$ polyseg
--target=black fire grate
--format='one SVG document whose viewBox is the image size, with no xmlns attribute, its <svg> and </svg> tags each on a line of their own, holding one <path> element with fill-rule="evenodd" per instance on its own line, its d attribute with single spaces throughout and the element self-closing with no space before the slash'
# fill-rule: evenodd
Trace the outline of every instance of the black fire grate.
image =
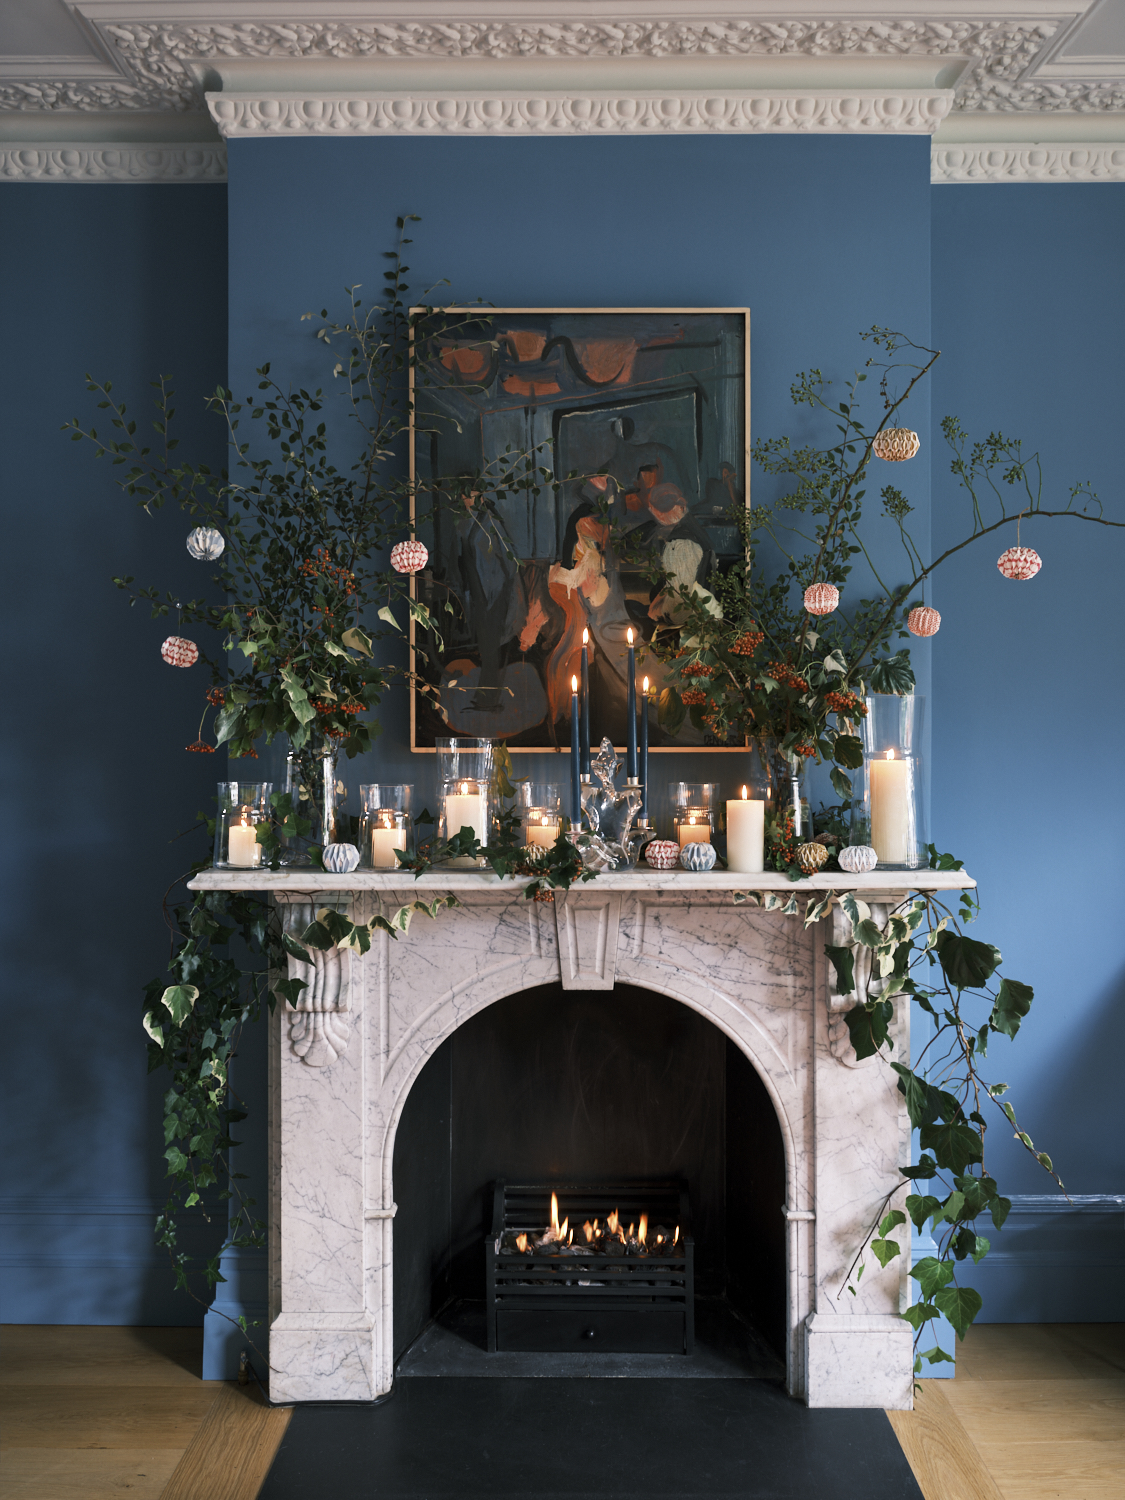
<svg viewBox="0 0 1125 1500">
<path fill-rule="evenodd" d="M 492 1229 L 486 1243 L 486 1289 L 489 1350 L 534 1352 L 692 1353 L 694 1343 L 694 1252 L 687 1185 L 676 1182 L 651 1183 L 519 1185 L 496 1182 Z M 623 1234 L 647 1216 L 648 1245 L 634 1239 L 607 1250 L 605 1233 L 588 1246 L 582 1224 L 598 1224 L 603 1232 L 615 1211 Z M 559 1221 L 568 1221 L 574 1244 L 555 1241 L 537 1246 L 551 1220 L 551 1194 L 557 1195 Z"/>
</svg>

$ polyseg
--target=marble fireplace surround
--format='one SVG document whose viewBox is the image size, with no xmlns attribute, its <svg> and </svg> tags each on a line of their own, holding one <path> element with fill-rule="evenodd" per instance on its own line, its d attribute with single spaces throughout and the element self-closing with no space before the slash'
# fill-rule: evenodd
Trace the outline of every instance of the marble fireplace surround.
<svg viewBox="0 0 1125 1500">
<path fill-rule="evenodd" d="M 462 1023 L 491 1003 L 527 988 L 560 981 L 564 989 L 612 990 L 616 981 L 660 992 L 703 1014 L 742 1050 L 757 1070 L 777 1110 L 786 1156 L 787 1282 L 787 1388 L 810 1406 L 908 1409 L 912 1404 L 911 1329 L 897 1314 L 910 1302 L 909 1240 L 884 1272 L 870 1266 L 855 1298 L 843 1288 L 848 1266 L 909 1152 L 909 1125 L 894 1074 L 880 1058 L 856 1063 L 842 1017 L 855 999 L 836 994 L 824 944 L 848 940 L 840 910 L 806 930 L 802 921 L 735 898 L 747 889 L 797 892 L 801 912 L 813 890 L 857 890 L 878 920 L 910 890 L 955 890 L 975 883 L 962 873 L 924 871 L 815 876 L 795 885 L 777 875 L 610 872 L 545 904 L 524 899 L 522 880 L 451 871 L 412 880 L 392 873 L 214 871 L 199 874 L 192 888 L 269 892 L 290 929 L 300 933 L 319 907 L 331 906 L 361 920 L 449 892 L 461 903 L 431 921 L 421 914 L 398 940 L 378 932 L 368 954 L 316 953 L 315 972 L 291 958 L 290 969 L 309 983 L 298 1008 L 277 1006 L 270 1037 L 270 1394 L 275 1401 L 369 1401 L 390 1390 L 393 1378 L 392 1281 L 395 1198 L 392 1168 L 395 1132 L 409 1089 L 430 1056 Z M 909 1006 L 896 1006 L 895 1058 L 909 1057 Z"/>
</svg>

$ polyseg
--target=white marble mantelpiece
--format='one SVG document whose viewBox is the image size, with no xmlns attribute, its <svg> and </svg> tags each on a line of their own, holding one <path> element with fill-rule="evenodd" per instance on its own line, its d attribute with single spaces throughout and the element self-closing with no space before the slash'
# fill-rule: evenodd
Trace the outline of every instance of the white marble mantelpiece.
<svg viewBox="0 0 1125 1500">
<path fill-rule="evenodd" d="M 276 1400 L 372 1400 L 392 1383 L 393 1147 L 398 1120 L 413 1081 L 437 1048 L 472 1015 L 507 995 L 548 983 L 611 991 L 617 982 L 660 992 L 704 1014 L 749 1057 L 775 1105 L 786 1153 L 788 1248 L 788 1389 L 814 1406 L 910 1407 L 912 1399 L 911 1329 L 898 1315 L 909 1303 L 909 1239 L 886 1270 L 865 1276 L 854 1298 L 842 1286 L 853 1255 L 909 1155 L 909 1127 L 895 1075 L 880 1058 L 856 1062 L 841 1018 L 855 998 L 835 995 L 824 943 L 844 940 L 831 918 L 813 925 L 737 897 L 748 891 L 795 892 L 802 915 L 806 897 L 829 890 L 857 892 L 878 917 L 911 891 L 958 891 L 975 883 L 961 872 L 874 872 L 869 875 L 822 874 L 796 883 L 778 875 L 633 871 L 603 874 L 543 904 L 525 899 L 526 880 L 438 869 L 415 881 L 400 872 L 212 871 L 196 876 L 193 888 L 269 892 L 296 932 L 325 904 L 348 912 L 357 923 L 445 892 L 460 903 L 431 920 L 420 914 L 398 939 L 376 931 L 369 953 L 316 955 L 316 972 L 293 958 L 290 970 L 310 982 L 297 1009 L 277 1006 L 271 1038 L 271 1393 Z M 909 1006 L 901 1005 L 894 1021 L 895 1058 L 909 1057 Z"/>
</svg>

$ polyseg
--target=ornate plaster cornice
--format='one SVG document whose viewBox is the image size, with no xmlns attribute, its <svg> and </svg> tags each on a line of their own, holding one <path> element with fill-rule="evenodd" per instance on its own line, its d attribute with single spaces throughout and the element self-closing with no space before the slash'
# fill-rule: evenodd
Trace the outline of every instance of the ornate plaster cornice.
<svg viewBox="0 0 1125 1500">
<path fill-rule="evenodd" d="M 0 181 L 68 183 L 221 183 L 226 181 L 226 148 L 221 142 L 177 146 L 157 145 L 88 145 L 24 144 L 0 147 Z"/>
<path fill-rule="evenodd" d="M 965 143 L 953 146 L 940 146 L 935 143 L 931 158 L 931 181 L 937 184 L 1061 183 L 1125 182 L 1125 146 L 1100 143 L 1054 146 L 1014 143 L 1006 145 Z"/>
<path fill-rule="evenodd" d="M 289 93 L 207 93 L 208 108 L 224 137 L 434 134 L 477 136 L 675 133 L 932 133 L 949 111 L 952 91 L 928 90 L 901 91 L 890 97 L 880 91 L 800 91 L 745 90 L 736 92 L 682 91 L 678 93 L 601 91 L 526 95 L 468 94 L 427 97 L 411 94 L 341 95 Z"/>
</svg>

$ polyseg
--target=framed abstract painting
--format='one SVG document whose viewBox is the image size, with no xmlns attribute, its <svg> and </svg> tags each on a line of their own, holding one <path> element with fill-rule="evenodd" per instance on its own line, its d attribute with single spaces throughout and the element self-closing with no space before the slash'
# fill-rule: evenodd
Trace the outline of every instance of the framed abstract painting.
<svg viewBox="0 0 1125 1500">
<path fill-rule="evenodd" d="M 588 641 L 591 739 L 625 743 L 627 638 L 631 629 L 655 701 L 666 669 L 646 645 L 670 614 L 656 576 L 703 587 L 713 570 L 742 556 L 742 541 L 731 510 L 747 503 L 749 432 L 749 312 L 745 309 L 445 309 L 418 314 L 412 371 L 411 469 L 419 533 L 430 547 L 429 565 L 414 580 L 416 595 L 436 624 L 411 621 L 412 749 L 432 750 L 438 735 L 491 736 L 516 753 L 568 746 L 571 680 L 579 672 L 584 632 Z M 687 722 L 675 738 L 659 726 L 654 706 L 648 712 L 652 750 L 717 748 Z"/>
</svg>

